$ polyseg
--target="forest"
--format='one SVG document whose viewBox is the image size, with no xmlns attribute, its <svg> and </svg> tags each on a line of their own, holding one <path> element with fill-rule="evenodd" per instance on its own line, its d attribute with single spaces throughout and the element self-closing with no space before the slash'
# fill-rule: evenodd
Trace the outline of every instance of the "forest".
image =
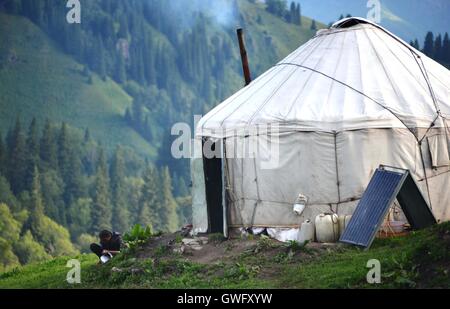
<svg viewBox="0 0 450 309">
<path fill-rule="evenodd" d="M 39 261 L 50 257 L 73 254 L 79 251 L 86 252 L 99 230 L 108 229 L 121 232 L 126 231 L 135 223 L 153 227 L 154 231 L 174 231 L 183 223 L 189 222 L 189 197 L 175 199 L 172 193 L 172 180 L 167 167 L 157 167 L 153 164 L 134 159 L 118 147 L 111 158 L 107 158 L 102 146 L 91 138 L 88 129 L 82 137 L 72 133 L 65 123 L 56 125 L 47 120 L 41 133 L 35 119 L 25 129 L 18 118 L 15 125 L 0 141 L 0 237 L 2 268 Z M 184 195 L 188 196 L 186 187 Z"/>
</svg>

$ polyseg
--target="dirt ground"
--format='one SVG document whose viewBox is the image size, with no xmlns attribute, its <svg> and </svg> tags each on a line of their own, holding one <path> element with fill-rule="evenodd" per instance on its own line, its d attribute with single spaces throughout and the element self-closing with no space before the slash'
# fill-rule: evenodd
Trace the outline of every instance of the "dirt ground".
<svg viewBox="0 0 450 309">
<path fill-rule="evenodd" d="M 338 244 L 330 244 L 308 243 L 303 250 L 292 250 L 288 244 L 272 239 L 259 236 L 240 237 L 236 237 L 228 239 L 221 239 L 216 235 L 205 235 L 198 237 L 183 237 L 178 233 L 164 235 L 157 237 L 153 237 L 142 249 L 136 257 L 145 259 L 152 258 L 158 259 L 169 253 L 175 253 L 192 262 L 202 264 L 213 264 L 219 262 L 235 261 L 244 255 L 247 256 L 256 256 L 263 257 L 271 260 L 282 254 L 287 254 L 292 251 L 292 258 L 297 261 L 306 260 L 316 257 L 326 252 L 336 250 L 342 245 Z"/>
</svg>

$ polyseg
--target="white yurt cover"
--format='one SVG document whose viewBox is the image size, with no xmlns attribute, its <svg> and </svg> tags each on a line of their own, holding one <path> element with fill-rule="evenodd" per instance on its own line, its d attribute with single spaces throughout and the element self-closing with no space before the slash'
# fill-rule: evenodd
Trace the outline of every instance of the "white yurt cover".
<svg viewBox="0 0 450 309">
<path fill-rule="evenodd" d="M 221 138 L 239 135 L 247 135 L 252 127 L 260 125 L 279 124 L 282 131 L 314 131 L 333 132 L 369 128 L 429 128 L 434 121 L 436 127 L 443 127 L 443 123 L 438 118 L 438 113 L 445 117 L 450 117 L 450 73 L 447 69 L 379 26 L 363 19 L 353 18 L 340 21 L 329 29 L 319 31 L 316 36 L 244 88 L 215 108 L 202 119 L 197 128 L 197 135 Z"/>
<path fill-rule="evenodd" d="M 316 215 L 331 210 L 343 215 L 352 214 L 374 171 L 381 163 L 410 170 L 438 220 L 450 220 L 450 199 L 449 132 L 450 102 L 450 72 L 445 68 L 381 27 L 363 19 L 349 18 L 338 22 L 329 29 L 319 31 L 316 36 L 247 86 L 219 105 L 201 119 L 196 129 L 196 136 L 223 139 L 227 155 L 226 168 L 227 190 L 230 196 L 229 213 L 229 225 L 250 227 L 297 227 L 305 219 L 313 220 Z M 193 191 L 194 225 L 205 231 L 208 225 L 204 195 L 204 179 L 193 174 L 193 181 L 198 189 Z M 241 157 L 229 158 L 228 155 L 249 149 L 246 145 L 254 136 L 258 141 L 257 158 Z M 300 192 L 308 197 L 308 206 L 301 217 L 293 215 L 292 205 Z M 261 155 L 270 154 L 273 148 L 278 150 L 278 160 L 274 168 L 261 168 L 265 159 Z M 266 135 L 258 129 L 276 124 L 276 131 Z M 201 158 L 196 173 L 201 173 Z M 279 139 L 273 140 L 275 134 Z"/>
</svg>

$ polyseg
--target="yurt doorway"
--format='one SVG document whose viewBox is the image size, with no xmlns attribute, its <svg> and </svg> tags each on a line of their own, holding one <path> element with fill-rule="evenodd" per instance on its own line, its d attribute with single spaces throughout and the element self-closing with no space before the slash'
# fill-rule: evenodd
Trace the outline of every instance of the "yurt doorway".
<svg viewBox="0 0 450 309">
<path fill-rule="evenodd" d="M 221 155 L 210 158 L 204 155 L 203 159 L 205 182 L 207 208 L 208 224 L 208 233 L 222 233 L 227 237 L 227 232 L 225 228 L 227 223 L 226 221 L 225 202 L 224 172 L 222 140 L 211 142 L 211 140 L 203 140 L 203 147 L 205 147 L 205 143 L 212 143 L 212 144 L 208 146 L 214 153 Z"/>
</svg>

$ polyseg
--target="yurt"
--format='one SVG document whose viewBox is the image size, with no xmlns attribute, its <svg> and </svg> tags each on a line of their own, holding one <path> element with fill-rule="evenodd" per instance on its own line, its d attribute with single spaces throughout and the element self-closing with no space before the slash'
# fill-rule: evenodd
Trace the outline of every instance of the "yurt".
<svg viewBox="0 0 450 309">
<path fill-rule="evenodd" d="M 298 228 L 301 223 L 322 213 L 352 214 L 377 167 L 383 164 L 409 170 L 437 220 L 443 221 L 450 220 L 450 161 L 449 157 L 450 129 L 450 71 L 377 24 L 361 18 L 348 18 L 335 23 L 331 28 L 320 31 L 310 40 L 248 85 L 219 105 L 201 119 L 196 128 L 196 146 L 203 151 L 192 160 L 193 196 L 193 220 L 195 232 L 227 232 L 231 228 Z M 299 194 L 307 200 L 306 207 L 300 215 L 292 210 Z M 207 155 L 204 149 L 214 152 L 215 156 Z"/>
</svg>

